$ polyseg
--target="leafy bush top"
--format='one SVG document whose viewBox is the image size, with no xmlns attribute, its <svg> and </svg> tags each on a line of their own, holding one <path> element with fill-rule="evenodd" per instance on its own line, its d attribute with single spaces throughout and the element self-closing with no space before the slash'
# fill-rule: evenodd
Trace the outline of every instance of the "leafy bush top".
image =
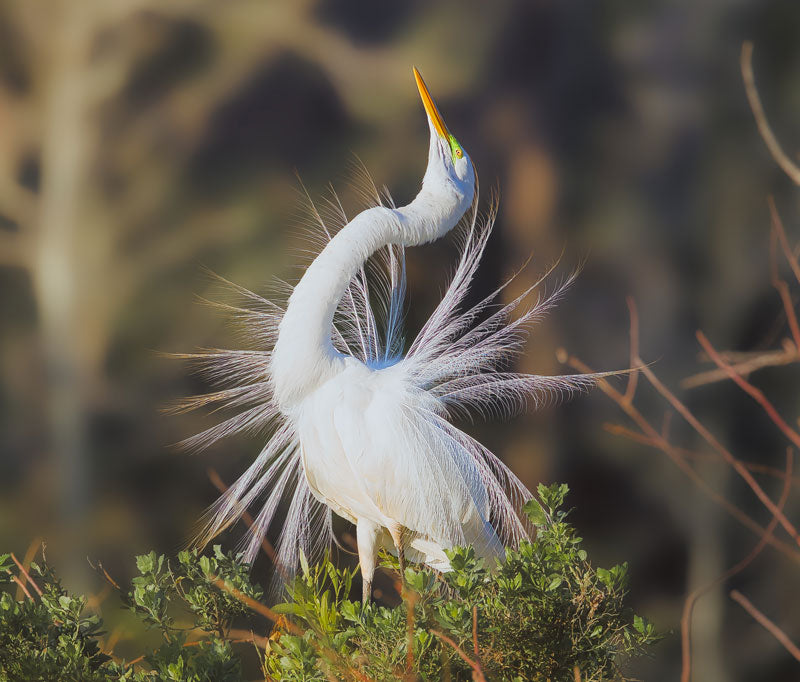
<svg viewBox="0 0 800 682">
<path fill-rule="evenodd" d="M 539 486 L 540 504 L 532 499 L 524 509 L 539 531 L 535 540 L 506 551 L 505 561 L 489 567 L 471 548 L 458 548 L 449 553 L 453 571 L 442 574 L 414 567 L 406 568 L 404 604 L 392 608 L 372 603 L 363 605 L 348 598 L 354 571 L 337 569 L 327 560 L 313 567 L 304 564 L 302 573 L 289 588 L 289 602 L 274 607 L 306 630 L 302 635 L 287 632 L 271 642 L 264 658 L 265 672 L 275 680 L 375 679 L 470 679 L 478 670 L 489 680 L 574 680 L 576 666 L 583 680 L 603 680 L 618 676 L 620 656 L 637 654 L 658 638 L 652 625 L 624 609 L 627 565 L 593 569 L 572 526 L 565 522 L 568 512 L 561 509 L 568 489 L 566 485 Z M 396 559 L 384 557 L 384 564 L 397 569 Z"/>
</svg>

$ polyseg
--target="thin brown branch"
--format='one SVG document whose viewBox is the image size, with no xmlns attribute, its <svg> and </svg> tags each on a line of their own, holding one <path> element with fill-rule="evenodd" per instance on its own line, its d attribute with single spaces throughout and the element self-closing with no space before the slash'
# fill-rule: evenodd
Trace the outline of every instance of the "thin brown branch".
<svg viewBox="0 0 800 682">
<path fill-rule="evenodd" d="M 739 603 L 753 618 L 773 635 L 796 660 L 800 661 L 800 650 L 777 625 L 770 620 L 753 605 L 746 597 L 736 590 L 732 590 L 730 593 L 731 598 Z"/>
<path fill-rule="evenodd" d="M 774 200 L 771 195 L 768 199 L 768 204 L 770 209 L 772 226 L 777 234 L 781 249 L 794 274 L 799 285 L 800 283 L 800 263 L 798 255 L 800 248 L 793 250 L 789 243 L 782 220 L 776 208 Z"/>
<path fill-rule="evenodd" d="M 256 634 L 250 630 L 232 628 L 229 632 L 229 635 L 235 638 L 237 638 L 230 641 L 239 642 L 251 642 L 260 649 L 264 650 L 268 649 L 268 638 Z"/>
<path fill-rule="evenodd" d="M 485 676 L 479 663 L 473 660 L 448 636 L 436 630 L 432 630 L 429 632 L 448 644 L 473 670 L 473 679 L 479 682 L 486 682 Z"/>
<path fill-rule="evenodd" d="M 746 360 L 731 365 L 732 369 L 739 375 L 746 376 L 755 371 L 768 367 L 774 367 L 800 362 L 800 353 L 794 346 L 788 349 L 769 351 L 752 356 Z M 688 377 L 680 382 L 681 388 L 690 389 L 728 379 L 729 375 L 725 370 L 717 368 L 713 370 L 704 371 Z"/>
<path fill-rule="evenodd" d="M 603 429 L 612 435 L 616 435 L 653 448 L 659 449 L 659 443 L 647 436 L 622 425 L 614 423 L 603 423 Z M 740 460 L 748 470 L 782 480 L 787 479 L 784 471 L 777 468 L 753 462 Z M 696 460 L 713 458 L 718 459 L 716 454 L 708 452 L 698 452 L 675 446 L 674 450 L 683 457 Z M 794 475 L 790 481 L 791 486 L 800 485 L 800 476 Z"/>
<path fill-rule="evenodd" d="M 244 604 L 249 608 L 275 623 L 280 619 L 280 615 L 265 605 L 243 593 L 220 578 L 217 578 L 212 581 L 215 586 L 229 594 Z M 288 631 L 295 635 L 302 636 L 305 632 L 292 622 L 285 619 L 281 622 Z"/>
<path fill-rule="evenodd" d="M 716 586 L 726 581 L 746 568 L 761 552 L 766 545 L 778 522 L 777 517 L 773 515 L 766 529 L 765 534 L 746 557 L 712 581 L 689 594 L 685 600 L 681 623 L 682 659 L 682 669 L 681 682 L 691 682 L 691 620 L 694 607 L 699 598 Z M 778 504 L 778 507 L 782 510 L 787 502 L 791 488 L 790 484 L 793 466 L 793 453 L 790 447 L 786 454 L 786 467 L 784 484 Z"/>
<path fill-rule="evenodd" d="M 634 368 L 636 364 L 635 360 L 639 355 L 639 334 L 638 313 L 635 301 L 632 296 L 628 296 L 626 300 L 629 312 L 630 322 L 630 367 Z M 630 372 L 626 390 L 623 398 L 629 403 L 633 401 L 637 386 L 639 373 L 635 369 Z"/>
<path fill-rule="evenodd" d="M 29 599 L 34 600 L 31 594 L 26 587 L 24 582 L 20 580 L 17 576 L 12 576 L 13 581 L 16 583 L 21 590 Z"/>
<path fill-rule="evenodd" d="M 643 365 L 642 371 L 653 386 L 695 430 L 739 475 L 743 479 L 769 511 L 778 518 L 780 523 L 799 546 L 800 544 L 800 537 L 791 523 L 766 494 L 750 473 L 734 455 L 717 440 L 715 436 L 681 403 L 652 372 L 649 368 Z M 716 360 L 722 361 L 708 343 L 703 344 L 704 337 L 700 331 L 698 335 L 706 351 Z M 732 376 L 739 382 L 744 381 L 731 370 Z"/>
<path fill-rule="evenodd" d="M 215 469 L 207 468 L 207 475 L 211 483 L 223 494 L 228 490 L 228 486 L 223 481 Z M 261 546 L 263 550 L 279 571 L 281 567 L 277 561 L 276 551 L 265 535 L 261 540 Z M 253 529 L 254 521 L 248 511 L 244 510 L 241 515 L 241 520 L 247 525 L 248 529 Z"/>
<path fill-rule="evenodd" d="M 770 418 L 784 434 L 796 447 L 800 448 L 800 434 L 793 430 L 783 419 L 762 392 L 733 371 L 730 365 L 721 358 L 702 332 L 698 331 L 696 337 L 709 355 L 719 367 L 727 371 L 732 380 L 754 399 L 758 402 Z"/>
<path fill-rule="evenodd" d="M 772 131 L 767 120 L 755 83 L 752 65 L 753 44 L 749 40 L 742 44 L 741 59 L 741 69 L 746 92 L 758 129 L 774 160 L 794 183 L 800 186 L 800 170 L 784 152 Z"/>
<path fill-rule="evenodd" d="M 479 662 L 480 660 L 478 643 L 477 630 L 477 605 L 473 605 L 472 614 L 472 628 L 473 648 L 473 652 Z"/>
<path fill-rule="evenodd" d="M 765 536 L 765 530 L 762 526 L 716 491 L 698 474 L 680 454 L 673 445 L 662 436 L 632 404 L 626 404 L 621 393 L 613 388 L 607 381 L 600 379 L 597 386 L 622 409 L 642 431 L 647 436 L 654 441 L 654 446 L 669 457 L 678 468 L 707 496 L 741 524 L 759 536 Z M 800 553 L 791 546 L 771 535 L 768 541 L 770 545 L 795 562 L 800 563 Z M 590 373 L 594 371 L 579 359 L 564 352 L 563 362 L 578 371 Z"/>
<path fill-rule="evenodd" d="M 790 290 L 788 284 L 780 277 L 778 264 L 777 247 L 782 235 L 785 243 L 785 233 L 773 199 L 769 196 L 768 201 L 771 216 L 770 249 L 771 282 L 773 286 L 779 293 L 794 343 L 795 351 L 800 350 L 800 329 L 794 307 Z M 792 264 L 793 256 L 787 245 L 783 251 Z M 800 282 L 800 272 L 796 272 L 797 278 Z"/>
<path fill-rule="evenodd" d="M 42 594 L 41 590 L 32 578 L 28 572 L 25 567 L 18 559 L 12 551 L 11 557 L 19 569 L 20 571 L 20 578 L 24 576 L 27 581 L 41 598 Z"/>
<path fill-rule="evenodd" d="M 22 563 L 27 569 L 32 561 L 39 547 L 41 546 L 42 542 L 41 538 L 36 537 L 30 543 L 23 557 Z M 20 600 L 22 596 L 22 592 L 18 587 L 15 599 Z M 19 577 L 22 577 L 21 572 Z"/>
</svg>

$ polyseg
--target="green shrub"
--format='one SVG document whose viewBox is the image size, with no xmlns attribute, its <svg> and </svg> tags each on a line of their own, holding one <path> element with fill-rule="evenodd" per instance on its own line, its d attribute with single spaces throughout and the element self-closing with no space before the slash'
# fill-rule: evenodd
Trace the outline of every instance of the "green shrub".
<svg viewBox="0 0 800 682">
<path fill-rule="evenodd" d="M 274 607 L 306 631 L 302 635 L 287 633 L 271 643 L 264 660 L 264 672 L 276 680 L 375 679 L 470 679 L 478 664 L 488 680 L 574 680 L 576 666 L 582 680 L 602 680 L 618 677 L 620 658 L 638 654 L 658 638 L 652 625 L 625 610 L 626 565 L 594 570 L 562 508 L 567 485 L 538 488 L 543 507 L 531 500 L 524 510 L 539 530 L 536 539 L 506 553 L 505 562 L 489 567 L 468 547 L 449 552 L 453 571 L 441 574 L 419 568 L 407 568 L 405 602 L 396 608 L 349 601 L 353 571 L 336 569 L 328 560 L 311 568 L 304 563 L 302 573 L 289 588 L 289 602 Z M 396 560 L 385 556 L 383 561 L 396 569 Z M 455 646 L 472 662 L 465 661 Z"/>
</svg>

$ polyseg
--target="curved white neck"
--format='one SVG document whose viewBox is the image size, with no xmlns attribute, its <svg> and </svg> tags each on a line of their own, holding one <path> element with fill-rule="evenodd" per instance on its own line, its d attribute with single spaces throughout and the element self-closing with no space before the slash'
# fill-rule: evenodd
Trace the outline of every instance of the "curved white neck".
<svg viewBox="0 0 800 682">
<path fill-rule="evenodd" d="M 409 246 L 425 243 L 439 238 L 453 228 L 472 201 L 472 192 L 467 196 L 451 182 L 431 181 L 427 172 L 421 191 L 411 203 L 398 209 L 375 207 L 362 212 L 336 234 L 308 268 L 292 293 L 280 327 L 272 358 L 272 376 L 275 398 L 283 412 L 289 412 L 304 398 L 344 368 L 343 356 L 334 349 L 331 341 L 332 327 L 335 311 L 351 280 L 370 256 L 381 247 L 390 244 Z"/>
</svg>

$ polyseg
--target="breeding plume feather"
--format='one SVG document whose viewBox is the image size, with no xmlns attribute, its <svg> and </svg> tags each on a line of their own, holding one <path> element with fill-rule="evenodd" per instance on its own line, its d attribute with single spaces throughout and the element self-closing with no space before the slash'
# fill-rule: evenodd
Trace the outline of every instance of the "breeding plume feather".
<svg viewBox="0 0 800 682">
<path fill-rule="evenodd" d="M 420 192 L 408 206 L 398 207 L 368 179 L 367 208 L 349 220 L 335 195 L 318 206 L 309 200 L 309 213 L 321 250 L 295 287 L 280 282 L 284 303 L 273 301 L 231 284 L 242 303 L 223 307 L 245 327 L 250 350 L 213 350 L 188 356 L 221 390 L 182 402 L 180 410 L 208 406 L 237 409 L 237 414 L 186 441 L 190 447 L 202 448 L 232 434 L 245 432 L 267 440 L 256 459 L 207 513 L 199 540 L 204 543 L 234 522 L 247 509 L 258 508 L 244 552 L 252 561 L 283 499 L 289 504 L 277 548 L 278 567 L 283 575 L 293 574 L 301 552 L 312 558 L 333 542 L 332 513 L 354 522 L 365 595 L 368 599 L 378 550 L 382 546 L 400 557 L 448 571 L 447 548 L 470 544 L 484 557 L 501 557 L 505 546 L 516 546 L 528 533 L 519 511 L 532 494 L 494 454 L 452 423 L 453 418 L 508 417 L 590 386 L 598 375 L 540 376 L 509 371 L 512 359 L 519 353 L 529 329 L 555 305 L 572 278 L 542 296 L 533 285 L 509 303 L 499 303 L 502 287 L 473 306 L 464 305 L 496 219 L 494 207 L 482 218 L 477 208 L 474 168 L 467 154 L 446 126 L 416 69 L 415 74 L 430 127 L 429 162 Z M 439 305 L 410 344 L 403 337 L 403 310 L 406 282 L 404 249 L 438 239 L 455 228 L 460 256 Z"/>
</svg>

